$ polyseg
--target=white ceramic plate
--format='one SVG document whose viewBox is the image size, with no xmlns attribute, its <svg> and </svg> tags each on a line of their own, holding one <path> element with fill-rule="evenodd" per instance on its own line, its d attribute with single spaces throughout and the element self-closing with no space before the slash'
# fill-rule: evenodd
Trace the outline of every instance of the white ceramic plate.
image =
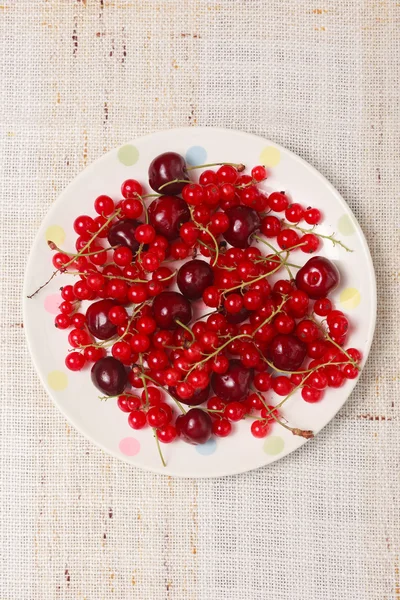
<svg viewBox="0 0 400 600">
<path fill-rule="evenodd" d="M 89 367 L 78 373 L 67 372 L 64 361 L 68 349 L 67 334 L 54 328 L 54 319 L 60 299 L 59 288 L 74 276 L 58 276 L 32 300 L 25 298 L 48 278 L 52 271 L 51 253 L 45 240 L 51 239 L 67 250 L 73 250 L 75 237 L 72 224 L 77 214 L 93 214 L 93 201 L 99 194 L 107 194 L 119 201 L 121 182 L 130 177 L 146 183 L 148 165 L 157 154 L 169 150 L 179 152 L 193 165 L 208 162 L 242 162 L 250 167 L 263 163 L 269 168 L 270 176 L 265 186 L 266 191 L 286 190 L 294 201 L 321 209 L 325 220 L 318 231 L 329 235 L 334 232 L 354 251 L 350 253 L 326 241 L 321 252 L 336 263 L 341 273 L 341 283 L 334 296 L 336 306 L 350 315 L 352 327 L 348 345 L 362 350 L 364 363 L 369 353 L 374 331 L 376 314 L 376 286 L 373 266 L 365 238 L 349 207 L 329 182 L 305 161 L 280 146 L 262 138 L 237 131 L 208 128 L 184 128 L 156 133 L 136 140 L 103 156 L 79 175 L 58 198 L 44 220 L 33 245 L 26 272 L 24 290 L 24 322 L 29 346 L 35 366 L 48 393 L 67 419 L 83 434 L 108 453 L 135 465 L 156 472 L 178 476 L 210 477 L 234 474 L 257 468 L 279 459 L 302 445 L 305 441 L 275 424 L 271 435 L 263 439 L 256 439 L 249 433 L 249 421 L 239 423 L 234 434 L 224 439 L 212 440 L 203 446 L 191 446 L 181 441 L 162 446 L 168 467 L 162 467 L 154 439 L 150 430 L 133 431 L 128 425 L 127 414 L 120 411 L 113 399 L 100 403 L 98 392 L 91 383 Z M 283 413 L 291 425 L 317 432 L 331 420 L 347 399 L 357 382 L 353 380 L 336 390 L 329 389 L 320 403 L 308 405 L 298 393 L 284 405 Z M 297 262 L 304 263 L 310 257 L 299 250 L 296 254 Z M 268 397 L 275 404 L 279 399 L 271 393 Z"/>
</svg>

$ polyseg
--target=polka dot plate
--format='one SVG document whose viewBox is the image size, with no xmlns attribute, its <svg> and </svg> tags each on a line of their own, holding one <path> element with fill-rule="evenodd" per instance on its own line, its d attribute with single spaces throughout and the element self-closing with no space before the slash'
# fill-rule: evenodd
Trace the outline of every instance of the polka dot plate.
<svg viewBox="0 0 400 600">
<path fill-rule="evenodd" d="M 295 202 L 319 208 L 324 213 L 324 221 L 318 230 L 326 236 L 335 232 L 352 252 L 326 241 L 321 252 L 336 263 L 341 273 L 341 284 L 333 296 L 337 307 L 348 313 L 352 323 L 349 344 L 362 350 L 365 363 L 371 344 L 375 325 L 376 307 L 376 289 L 374 271 L 366 241 L 354 216 L 345 202 L 328 181 L 306 162 L 273 142 L 243 132 L 210 128 L 185 128 L 156 133 L 136 140 L 106 154 L 82 172 L 59 197 L 44 220 L 33 245 L 26 272 L 24 290 L 24 322 L 29 346 L 35 366 L 47 391 L 67 419 L 84 435 L 108 453 L 144 469 L 176 476 L 208 477 L 235 474 L 266 465 L 299 448 L 305 441 L 275 423 L 271 434 L 263 439 L 256 439 L 249 433 L 250 421 L 237 423 L 235 433 L 226 439 L 213 439 L 203 446 L 190 446 L 181 441 L 162 446 L 167 466 L 162 466 L 151 430 L 134 431 L 129 427 L 126 414 L 119 410 L 114 399 L 100 402 L 98 391 L 92 386 L 89 367 L 78 373 L 68 372 L 63 361 L 68 350 L 67 333 L 54 328 L 54 319 L 60 300 L 60 286 L 74 279 L 73 275 L 55 277 L 50 284 L 32 299 L 26 298 L 49 277 L 53 270 L 47 239 L 70 251 L 74 248 L 73 219 L 80 214 L 93 214 L 93 201 L 99 194 L 107 194 L 119 201 L 121 183 L 128 178 L 135 178 L 146 184 L 148 164 L 159 153 L 172 150 L 181 153 L 191 165 L 225 161 L 249 165 L 263 164 L 268 168 L 269 177 L 264 186 L 266 191 L 285 190 Z M 283 414 L 291 425 L 317 432 L 329 422 L 345 402 L 357 382 L 353 380 L 336 390 L 328 390 L 323 400 L 316 404 L 306 404 L 298 393 L 284 405 Z M 304 263 L 308 256 L 299 251 L 297 262 Z M 268 398 L 272 403 L 278 400 L 271 393 Z"/>
</svg>

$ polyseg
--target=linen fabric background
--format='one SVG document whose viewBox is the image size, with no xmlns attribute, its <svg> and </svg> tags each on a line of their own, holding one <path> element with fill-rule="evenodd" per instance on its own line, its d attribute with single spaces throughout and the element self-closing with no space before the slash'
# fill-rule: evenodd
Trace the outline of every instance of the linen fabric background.
<svg viewBox="0 0 400 600">
<path fill-rule="evenodd" d="M 159 600 L 400 600 L 399 543 L 400 288 L 399 115 L 400 3 L 393 0 L 70 0 L 0 0 L 0 88 L 1 306 L 0 553 L 0 599 L 5 600 L 103 600 L 118 599 Z M 140 471 L 104 454 L 68 425 L 45 393 L 34 370 L 26 347 L 21 314 L 21 291 L 26 258 L 42 218 L 63 188 L 87 165 L 113 147 L 155 130 L 188 125 L 223 126 L 259 134 L 283 145 L 309 161 L 333 183 L 353 209 L 367 237 L 375 265 L 378 284 L 378 322 L 372 353 L 354 393 L 334 421 L 302 449 L 269 467 L 235 477 L 207 480 L 177 480 Z"/>
</svg>

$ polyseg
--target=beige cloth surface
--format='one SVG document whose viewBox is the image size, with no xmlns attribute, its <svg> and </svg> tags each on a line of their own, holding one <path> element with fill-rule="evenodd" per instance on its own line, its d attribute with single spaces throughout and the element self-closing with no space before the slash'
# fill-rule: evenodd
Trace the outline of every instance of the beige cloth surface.
<svg viewBox="0 0 400 600">
<path fill-rule="evenodd" d="M 179 0 L 2 0 L 0 4 L 0 173 L 1 223 L 0 330 L 1 334 L 0 525 L 0 600 L 126 600 L 400 600 L 399 539 L 400 292 L 399 115 L 400 3 L 393 0 Z M 264 469 L 234 477 L 212 480 L 176 480 L 142 472 L 107 456 L 71 428 L 46 396 L 34 371 L 24 340 L 20 299 L 25 261 L 39 224 L 57 195 L 83 168 L 112 147 L 158 129 L 187 125 L 225 126 L 263 135 L 293 150 L 319 169 L 339 190 L 355 212 L 370 244 L 378 280 L 378 325 L 372 353 L 355 392 L 335 420 L 319 436 L 296 453 Z"/>
</svg>

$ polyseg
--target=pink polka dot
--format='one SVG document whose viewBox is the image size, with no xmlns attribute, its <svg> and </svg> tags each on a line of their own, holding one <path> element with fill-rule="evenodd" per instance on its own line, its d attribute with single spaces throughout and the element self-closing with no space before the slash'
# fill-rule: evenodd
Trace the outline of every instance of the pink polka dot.
<svg viewBox="0 0 400 600">
<path fill-rule="evenodd" d="M 127 456 L 134 456 L 138 454 L 140 450 L 140 444 L 138 440 L 134 438 L 130 437 L 127 437 L 122 439 L 119 444 L 119 449 L 121 453 Z"/>
<path fill-rule="evenodd" d="M 44 307 L 47 312 L 51 314 L 58 314 L 59 312 L 59 305 L 60 305 L 62 301 L 62 296 L 58 293 L 56 294 L 52 294 L 47 296 L 44 301 Z"/>
</svg>

